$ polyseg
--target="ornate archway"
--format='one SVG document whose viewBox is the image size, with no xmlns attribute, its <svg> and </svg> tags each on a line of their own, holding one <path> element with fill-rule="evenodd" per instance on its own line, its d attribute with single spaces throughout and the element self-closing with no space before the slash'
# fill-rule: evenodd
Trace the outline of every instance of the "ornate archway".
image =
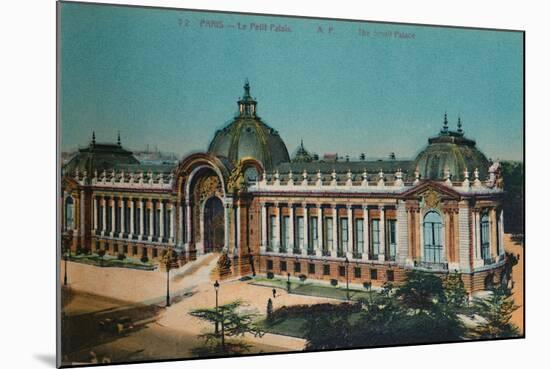
<svg viewBox="0 0 550 369">
<path fill-rule="evenodd" d="M 203 215 L 204 219 L 203 222 L 204 226 L 203 233 L 204 251 L 205 253 L 214 252 L 220 252 L 224 247 L 224 211 L 223 204 L 219 197 L 213 196 L 205 201 Z"/>
</svg>

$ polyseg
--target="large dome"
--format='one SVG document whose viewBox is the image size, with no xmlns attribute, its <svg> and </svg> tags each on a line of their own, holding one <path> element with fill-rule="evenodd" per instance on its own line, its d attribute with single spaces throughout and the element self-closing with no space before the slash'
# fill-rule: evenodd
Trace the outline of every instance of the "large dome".
<svg viewBox="0 0 550 369">
<path fill-rule="evenodd" d="M 487 171 L 490 164 L 486 157 L 476 146 L 476 142 L 471 139 L 465 138 L 459 118 L 457 131 L 452 131 L 448 129 L 447 117 L 445 114 L 444 124 L 442 129 L 438 136 L 429 139 L 427 147 L 422 150 L 415 159 L 411 172 L 418 168 L 422 179 L 445 179 L 445 169 L 448 168 L 452 180 L 464 180 L 464 170 L 468 170 L 470 174 L 470 178 L 473 178 L 473 172 L 477 168 L 479 172 L 479 179 L 484 180 L 487 176 Z"/>
<path fill-rule="evenodd" d="M 244 87 L 244 96 L 238 101 L 239 109 L 239 113 L 231 123 L 222 129 L 217 131 L 209 146 L 208 152 L 216 155 L 226 157 L 234 163 L 237 163 L 240 159 L 251 157 L 261 162 L 266 170 L 270 171 L 277 165 L 284 162 L 289 162 L 290 160 L 287 148 L 277 131 L 265 124 L 256 114 L 256 100 L 251 97 L 250 92 L 250 87 L 247 80 Z"/>
</svg>

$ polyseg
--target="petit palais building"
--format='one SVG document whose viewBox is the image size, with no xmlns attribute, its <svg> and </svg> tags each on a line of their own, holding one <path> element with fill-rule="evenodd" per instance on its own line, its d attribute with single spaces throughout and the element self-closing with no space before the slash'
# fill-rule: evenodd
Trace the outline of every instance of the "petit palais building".
<svg viewBox="0 0 550 369">
<path fill-rule="evenodd" d="M 95 137 L 63 166 L 60 197 L 61 209 L 62 243 L 73 252 L 104 252 L 161 264 L 165 254 L 172 255 L 171 267 L 176 268 L 207 253 L 220 252 L 225 262 L 217 264 L 220 278 L 272 273 L 281 277 L 304 275 L 310 279 L 362 284 L 366 282 L 378 287 L 387 282 L 400 283 L 408 270 L 416 269 L 444 275 L 455 271 L 461 274 L 468 292 L 481 291 L 502 278 L 505 261 L 502 205 L 503 187 L 499 162 L 491 163 L 477 147 L 475 141 L 466 137 L 459 118 L 456 131 L 449 127 L 446 114 L 440 131 L 432 137 L 414 160 L 365 160 L 364 154 L 357 161 L 328 154 L 321 158 L 308 152 L 302 144 L 291 157 L 277 130 L 266 124 L 257 114 L 257 102 L 250 94 L 250 85 L 246 82 L 243 96 L 238 102 L 238 111 L 230 123 L 216 132 L 206 151 L 189 155 L 174 164 L 143 163 L 121 145 L 120 136 L 117 143 L 98 143 Z"/>
</svg>

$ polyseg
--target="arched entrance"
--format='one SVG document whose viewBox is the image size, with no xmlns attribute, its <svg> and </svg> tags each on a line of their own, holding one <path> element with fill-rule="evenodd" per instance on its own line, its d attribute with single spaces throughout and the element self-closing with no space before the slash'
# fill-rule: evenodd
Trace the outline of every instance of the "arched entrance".
<svg viewBox="0 0 550 369">
<path fill-rule="evenodd" d="M 222 201 L 217 196 L 213 196 L 206 200 L 204 207 L 204 235 L 203 240 L 205 253 L 214 252 L 220 252 L 224 246 L 224 210 Z"/>
</svg>

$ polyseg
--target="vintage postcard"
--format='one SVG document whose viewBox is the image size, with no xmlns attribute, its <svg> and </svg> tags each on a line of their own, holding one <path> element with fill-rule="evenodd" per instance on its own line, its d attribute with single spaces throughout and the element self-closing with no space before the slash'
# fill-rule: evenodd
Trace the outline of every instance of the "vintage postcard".
<svg viewBox="0 0 550 369">
<path fill-rule="evenodd" d="M 406 345 L 524 337 L 524 31 L 515 31 L 145 7 L 59 2 L 58 7 L 58 125 L 59 151 L 58 366 L 71 366 Z"/>
</svg>

